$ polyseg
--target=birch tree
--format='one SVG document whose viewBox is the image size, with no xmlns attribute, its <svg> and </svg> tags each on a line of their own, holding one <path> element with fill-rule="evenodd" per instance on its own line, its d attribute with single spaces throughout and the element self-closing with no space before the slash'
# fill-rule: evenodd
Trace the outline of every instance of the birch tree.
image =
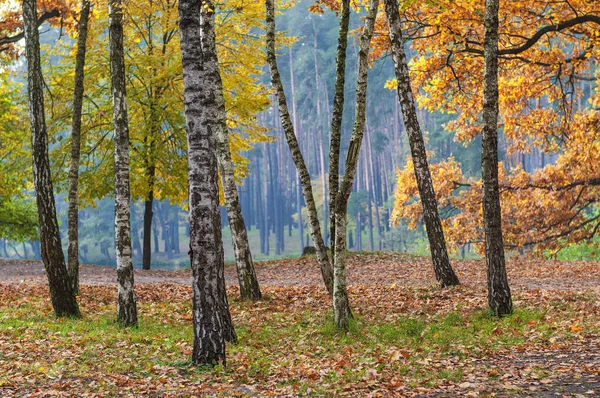
<svg viewBox="0 0 600 398">
<path fill-rule="evenodd" d="M 324 282 L 330 296 L 333 294 L 333 270 L 322 236 L 315 202 L 313 194 L 310 176 L 296 137 L 295 132 L 294 125 L 291 119 L 287 104 L 287 100 L 278 67 L 275 49 L 275 19 L 274 0 L 266 0 L 266 22 L 267 30 L 266 34 L 267 60 L 271 76 L 271 80 L 276 93 L 280 117 L 285 137 L 295 165 L 300 178 L 300 182 L 307 207 L 311 236 L 317 252 L 317 256 Z M 301 223 L 301 213 L 299 210 L 300 221 Z"/>
<path fill-rule="evenodd" d="M 428 163 L 426 150 L 423 136 L 417 116 L 417 112 L 413 96 L 408 67 L 404 50 L 404 42 L 402 37 L 401 24 L 396 0 L 384 0 L 388 22 L 390 35 L 392 57 L 394 62 L 396 78 L 398 83 L 397 92 L 409 141 L 416 179 L 423 208 L 423 214 L 433 262 L 436 279 L 442 287 L 457 285 L 459 281 L 450 264 L 447 249 Z"/>
<path fill-rule="evenodd" d="M 183 65 L 185 110 L 187 126 L 189 199 L 190 217 L 190 257 L 193 276 L 193 311 L 194 345 L 192 355 L 192 363 L 209 365 L 226 364 L 225 349 L 225 341 L 233 330 L 230 324 L 230 317 L 226 297 L 223 273 L 224 263 L 219 206 L 218 184 L 217 141 L 214 133 L 218 128 L 218 105 L 215 98 L 219 89 L 220 78 L 217 63 L 216 53 L 207 49 L 214 47 L 214 3 L 195 0 L 179 0 L 179 7 L 182 61 Z"/>
<path fill-rule="evenodd" d="M 81 145 L 81 138 L 82 112 L 84 88 L 84 71 L 86 51 L 86 44 L 88 28 L 88 22 L 91 5 L 89 0 L 83 0 L 79 21 L 75 74 L 75 81 L 73 97 L 73 108 L 71 142 L 71 161 L 69 173 L 68 216 L 68 268 L 69 274 L 72 280 L 73 288 L 76 295 L 79 291 L 79 246 L 78 231 L 79 205 L 78 192 L 79 168 Z"/>
<path fill-rule="evenodd" d="M 109 16 L 110 20 L 109 33 L 111 74 L 113 109 L 113 119 L 115 148 L 114 152 L 115 166 L 115 230 L 118 294 L 118 321 L 127 326 L 136 326 L 138 321 L 133 271 L 130 220 L 130 193 L 129 170 L 129 134 L 126 95 L 126 82 L 123 43 L 123 26 L 122 21 L 123 15 L 122 0 L 109 0 Z"/>
<path fill-rule="evenodd" d="M 56 316 L 69 316 L 76 317 L 80 316 L 77 300 L 71 284 L 62 249 L 55 204 L 48 151 L 48 137 L 45 119 L 43 88 L 43 79 L 41 69 L 39 35 L 38 29 L 36 0 L 23 0 L 22 5 L 24 26 L 25 48 L 27 63 L 27 83 L 30 122 L 32 138 L 32 151 L 34 178 L 34 183 L 38 213 L 42 259 L 46 270 L 53 309 Z"/>
<path fill-rule="evenodd" d="M 504 316 L 512 313 L 512 302 L 510 289 L 507 278 L 501 221 L 501 212 L 498 173 L 498 125 L 499 103 L 498 74 L 498 54 L 499 0 L 486 0 L 485 13 L 484 58 L 485 65 L 484 78 L 483 128 L 482 149 L 483 207 L 485 235 L 485 250 L 487 271 L 488 299 L 489 308 L 497 316 Z"/>
<path fill-rule="evenodd" d="M 334 291 L 333 295 L 334 321 L 338 329 L 348 330 L 349 324 L 350 310 L 346 288 L 346 262 L 347 212 L 348 200 L 354 183 L 365 126 L 366 112 L 368 73 L 369 68 L 368 57 L 379 4 L 379 0 L 370 0 L 368 12 L 365 20 L 363 32 L 360 37 L 357 72 L 356 101 L 355 117 L 353 129 L 346 160 L 344 176 L 335 200 L 335 238 L 334 261 Z"/>
</svg>

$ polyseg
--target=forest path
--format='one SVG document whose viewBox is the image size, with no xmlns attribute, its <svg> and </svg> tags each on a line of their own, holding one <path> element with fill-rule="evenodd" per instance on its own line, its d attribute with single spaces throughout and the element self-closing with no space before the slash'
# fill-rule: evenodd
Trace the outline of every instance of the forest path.
<svg viewBox="0 0 600 398">
<path fill-rule="evenodd" d="M 600 289 L 600 262 L 584 261 L 565 261 L 526 259 L 514 257 L 507 261 L 508 276 L 513 289 L 567 290 L 572 291 Z M 433 285 L 435 281 L 430 259 L 426 257 L 417 257 L 399 253 L 381 252 L 350 253 L 348 264 L 348 280 L 350 285 L 364 285 L 371 286 L 381 284 L 419 287 Z M 256 262 L 256 268 L 260 283 L 266 286 L 321 285 L 321 277 L 316 257 L 303 257 L 290 259 Z M 40 261 L 6 260 L 0 259 L 0 282 L 36 284 L 47 282 L 43 265 Z M 146 271 L 135 269 L 135 283 L 164 283 L 189 284 L 191 280 L 191 272 L 187 270 L 154 270 Z M 468 285 L 485 286 L 485 260 L 453 260 L 452 264 L 462 283 Z M 83 265 L 80 272 L 81 283 L 85 285 L 103 285 L 116 283 L 116 273 L 114 268 L 105 266 Z M 237 284 L 235 265 L 228 264 L 225 271 L 227 284 Z"/>
</svg>

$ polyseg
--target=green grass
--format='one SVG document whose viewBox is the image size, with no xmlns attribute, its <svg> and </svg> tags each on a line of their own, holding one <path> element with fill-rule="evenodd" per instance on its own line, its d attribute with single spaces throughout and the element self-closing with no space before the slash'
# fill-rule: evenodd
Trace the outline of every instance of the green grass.
<svg viewBox="0 0 600 398">
<path fill-rule="evenodd" d="M 277 302 L 269 292 L 267 299 L 257 304 L 232 300 L 232 307 L 239 344 L 228 345 L 228 368 L 201 369 L 190 364 L 192 329 L 189 317 L 189 301 L 178 298 L 142 303 L 139 308 L 140 323 L 138 328 L 123 328 L 114 321 L 115 309 L 110 299 L 98 300 L 87 295 L 83 319 L 57 319 L 52 317 L 46 299 L 38 297 L 0 304 L 0 386 L 13 384 L 17 373 L 39 386 L 61 377 L 97 380 L 89 389 L 93 392 L 116 394 L 120 386 L 111 382 L 113 375 L 124 375 L 140 384 L 160 384 L 163 379 L 177 379 L 175 389 L 199 383 L 214 385 L 222 383 L 235 385 L 277 383 L 277 388 L 290 389 L 297 393 L 326 394 L 343 391 L 344 386 L 357 386 L 368 389 L 369 383 L 382 382 L 398 376 L 409 386 L 435 386 L 445 381 L 459 383 L 464 377 L 461 363 L 467 363 L 469 358 L 481 358 L 498 351 L 520 349 L 530 344 L 549 344 L 554 339 L 568 339 L 576 334 L 555 326 L 577 316 L 570 303 L 550 300 L 545 308 L 518 308 L 512 316 L 496 319 L 483 309 L 402 315 L 387 323 L 378 316 L 356 314 L 347 333 L 342 333 L 334 328 L 330 310 L 323 308 L 290 307 L 289 303 Z M 454 359 L 457 366 L 431 366 L 449 359 Z M 110 298 L 113 290 L 103 287 L 101 291 Z M 587 334 L 599 332 L 585 324 Z M 590 318 L 590 325 L 598 321 Z M 549 311 L 555 312 L 550 319 Z"/>
</svg>

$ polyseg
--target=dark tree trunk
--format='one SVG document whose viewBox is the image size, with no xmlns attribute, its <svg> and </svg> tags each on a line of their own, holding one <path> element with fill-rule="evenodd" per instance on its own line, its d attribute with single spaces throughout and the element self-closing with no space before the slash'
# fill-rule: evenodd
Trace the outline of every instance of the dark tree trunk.
<svg viewBox="0 0 600 398">
<path fill-rule="evenodd" d="M 143 247 L 142 251 L 143 253 L 142 268 L 145 270 L 150 270 L 151 266 L 152 248 L 151 248 L 153 224 L 154 187 L 156 168 L 154 165 L 147 165 L 147 175 L 149 180 L 150 188 L 145 199 L 144 204 L 143 234 Z"/>
<path fill-rule="evenodd" d="M 69 173 L 68 216 L 68 269 L 75 294 L 79 294 L 79 267 L 78 222 L 79 205 L 78 202 L 78 187 L 81 133 L 83 96 L 84 92 L 84 72 L 86 49 L 86 43 L 88 28 L 88 21 L 90 10 L 90 2 L 87 0 L 83 0 L 79 21 L 75 74 L 75 79 L 73 103 L 72 131 L 71 136 L 71 161 Z"/>
<path fill-rule="evenodd" d="M 275 21 L 274 0 L 266 0 L 266 20 L 267 30 L 266 34 L 267 56 L 271 77 L 272 83 L 276 93 L 281 121 L 284 132 L 299 178 L 298 184 L 301 185 L 304 196 L 307 206 L 311 235 L 317 251 L 317 256 L 324 282 L 330 296 L 333 294 L 333 270 L 323 241 L 311 184 L 310 175 L 307 168 L 298 143 L 288 109 L 286 97 L 277 64 L 277 60 L 275 50 Z M 301 217 L 301 208 L 298 208 L 299 219 Z"/>
<path fill-rule="evenodd" d="M 151 270 L 151 258 L 152 248 L 151 250 L 152 232 L 153 208 L 154 193 L 151 189 L 144 203 L 143 237 L 143 270 Z"/>
<path fill-rule="evenodd" d="M 483 132 L 482 151 L 483 206 L 485 230 L 485 246 L 488 287 L 488 303 L 491 311 L 497 316 L 504 316 L 512 313 L 512 299 L 506 271 L 501 222 L 501 209 L 498 176 L 498 116 L 499 110 L 498 95 L 498 20 L 499 0 L 486 0 L 485 34 L 484 39 L 485 66 L 484 81 Z"/>
<path fill-rule="evenodd" d="M 217 66 L 208 64 L 218 62 L 210 51 L 203 54 L 208 42 L 215 40 L 214 29 L 214 5 L 211 1 L 202 2 L 195 0 L 180 0 L 179 7 L 182 58 L 183 64 L 185 110 L 187 127 L 189 184 L 190 230 L 190 257 L 193 274 L 193 308 L 194 346 L 192 356 L 192 363 L 214 366 L 219 363 L 226 364 L 225 349 L 225 341 L 233 332 L 227 303 L 223 273 L 224 264 L 219 205 L 217 150 L 216 136 L 212 133 L 217 129 L 218 106 L 214 100 L 219 87 L 220 78 Z M 213 43 L 208 43 L 208 48 L 212 47 Z"/>
<path fill-rule="evenodd" d="M 125 326 L 136 326 L 138 321 L 137 312 L 136 296 L 134 290 L 134 278 L 132 258 L 130 215 L 129 149 L 129 140 L 128 117 L 126 98 L 126 81 L 123 42 L 123 15 L 122 0 L 110 0 L 109 5 L 110 24 L 109 29 L 110 55 L 113 106 L 113 120 L 115 135 L 115 230 L 118 294 L 118 321 Z"/>
<path fill-rule="evenodd" d="M 334 106 L 331 125 L 330 152 L 329 157 L 330 162 L 329 177 L 329 207 L 331 251 L 335 253 L 335 235 L 336 231 L 335 214 L 335 200 L 339 190 L 339 176 L 341 133 L 344 103 L 345 75 L 348 36 L 350 13 L 350 0 L 342 0 L 336 62 L 336 77 L 334 97 Z"/>
<path fill-rule="evenodd" d="M 410 78 L 405 53 L 397 1 L 393 0 L 385 0 L 385 7 L 388 20 L 393 57 L 398 85 L 398 98 L 401 106 L 405 127 L 409 140 L 416 178 L 423 209 L 423 214 L 430 246 L 436 279 L 442 287 L 457 285 L 459 281 L 450 264 L 435 195 L 428 164 L 426 150 L 423 137 L 418 120 L 410 82 Z"/>
<path fill-rule="evenodd" d="M 80 316 L 79 309 L 65 262 L 57 219 L 48 151 L 48 138 L 45 120 L 43 89 L 43 80 L 40 61 L 40 54 L 39 35 L 37 23 L 37 6 L 35 0 L 24 0 L 22 4 L 27 65 L 29 112 L 32 137 L 32 145 L 34 180 L 40 230 L 41 252 L 48 279 L 52 304 L 56 316 Z"/>
</svg>

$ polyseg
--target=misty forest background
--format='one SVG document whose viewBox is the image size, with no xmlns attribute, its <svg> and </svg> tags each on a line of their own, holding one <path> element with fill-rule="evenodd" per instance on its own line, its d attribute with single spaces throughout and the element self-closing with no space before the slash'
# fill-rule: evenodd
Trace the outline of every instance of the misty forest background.
<svg viewBox="0 0 600 398">
<path fill-rule="evenodd" d="M 394 191 L 397 181 L 396 170 L 405 166 L 410 153 L 395 91 L 384 87 L 393 76 L 393 63 L 389 56 L 376 61 L 369 74 L 366 130 L 355 182 L 348 206 L 348 246 L 350 250 L 371 251 L 377 250 L 427 254 L 429 245 L 422 224 L 412 231 L 402 220 L 396 227 L 390 227 L 390 217 L 394 202 Z M 279 57 L 280 69 L 303 153 L 311 176 L 322 227 L 328 218 L 323 205 L 325 173 L 329 168 L 329 134 L 335 78 L 335 63 L 338 22 L 334 13 L 319 15 L 305 12 L 313 0 L 302 0 L 278 16 L 278 29 L 298 40 Z M 276 109 L 272 107 L 259 116 L 259 122 L 269 130 L 272 141 L 256 144 L 254 149 L 244 154 L 249 161 L 249 173 L 238 188 L 253 257 L 257 260 L 273 259 L 300 256 L 305 246 L 312 246 L 303 198 Z M 187 210 L 166 200 L 154 200 L 152 230 L 152 268 L 176 269 L 189 267 L 189 228 Z M 115 266 L 114 221 L 114 199 L 107 197 L 79 211 L 80 261 L 84 263 Z M 481 138 L 477 137 L 466 146 L 454 140 L 453 134 L 442 128 L 454 115 L 429 112 L 421 107 L 419 115 L 426 137 L 431 164 L 453 156 L 460 164 L 465 177 L 479 177 L 481 173 Z M 346 153 L 351 132 L 355 101 L 357 38 L 353 37 L 349 42 L 347 69 L 346 100 L 343 123 L 342 154 Z M 534 147 L 531 153 L 506 154 L 506 139 L 500 134 L 500 160 L 508 168 L 520 165 L 528 173 L 555 161 L 557 155 L 545 153 Z M 140 198 L 133 198 L 131 219 L 134 267 L 141 268 L 142 256 L 144 201 Z M 16 242 L 0 238 L 0 257 L 14 259 L 40 259 L 38 241 Z M 595 253 L 589 250 L 589 245 L 567 247 L 558 253 L 559 259 L 595 259 Z M 67 214 L 66 192 L 56 195 L 63 246 L 66 252 Z M 42 36 L 42 55 L 59 40 L 71 40 L 58 29 L 49 27 Z M 226 262 L 235 262 L 225 210 L 221 207 Z M 451 247 L 452 255 L 467 258 L 477 258 L 478 254 L 468 246 Z M 24 61 L 13 66 L 19 71 L 12 83 L 23 83 L 25 76 Z M 582 102 L 590 95 L 591 83 L 581 82 Z M 351 30 L 361 24 L 359 15 L 352 14 Z M 49 63 L 59 63 L 60 58 L 55 54 L 47 57 Z M 265 68 L 264 83 L 268 84 L 269 76 Z M 329 242 L 328 225 L 323 236 Z M 447 210 L 441 209 L 442 218 Z"/>
</svg>

